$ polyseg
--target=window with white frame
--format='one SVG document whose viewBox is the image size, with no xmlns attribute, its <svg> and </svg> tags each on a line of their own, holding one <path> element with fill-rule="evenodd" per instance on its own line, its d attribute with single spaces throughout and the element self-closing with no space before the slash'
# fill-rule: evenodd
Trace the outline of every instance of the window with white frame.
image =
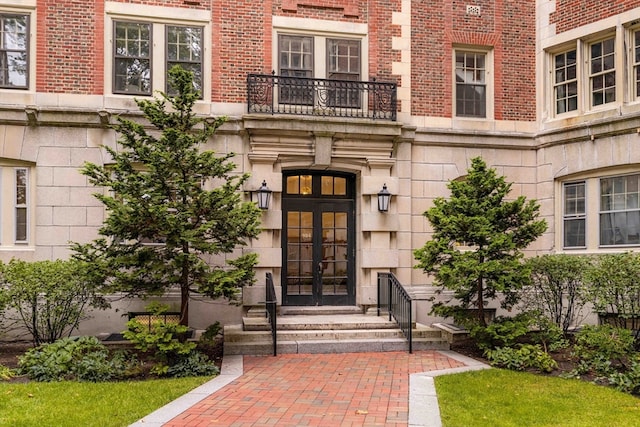
<svg viewBox="0 0 640 427">
<path fill-rule="evenodd" d="M 640 174 L 621 176 L 600 179 L 600 246 L 631 245 L 640 244 L 640 204 L 639 200 L 640 190 Z"/>
<path fill-rule="evenodd" d="M 2 189 L 0 196 L 0 246 L 7 246 L 28 244 L 30 237 L 30 171 L 29 167 L 11 166 L 11 164 L 4 163 L 0 165 L 0 186 Z"/>
<path fill-rule="evenodd" d="M 590 173 L 583 179 L 568 181 L 560 184 L 558 196 L 562 198 L 559 222 L 562 226 L 562 231 L 557 237 L 557 244 L 565 249 L 583 249 L 594 251 L 599 249 L 620 248 L 640 246 L 640 172 L 625 167 L 622 173 L 606 176 Z"/>
<path fill-rule="evenodd" d="M 487 53 L 462 50 L 455 50 L 455 115 L 458 117 L 464 117 L 487 118 Z"/>
<path fill-rule="evenodd" d="M 591 106 L 593 107 L 613 102 L 616 100 L 616 82 L 615 59 L 615 38 L 613 37 L 597 42 L 591 43 L 589 47 L 589 76 L 591 95 Z"/>
<path fill-rule="evenodd" d="M 577 53 L 576 49 L 571 49 L 554 55 L 554 59 L 553 63 L 554 69 L 554 92 L 555 108 L 556 114 L 560 114 L 571 111 L 577 110 L 578 106 L 578 87 L 577 64 Z"/>
<path fill-rule="evenodd" d="M 113 83 L 113 92 L 119 94 L 151 95 L 153 90 L 160 89 L 170 94 L 175 93 L 169 86 L 166 76 L 169 69 L 178 64 L 194 74 L 194 88 L 202 93 L 203 69 L 202 53 L 203 47 L 203 28 L 199 26 L 168 25 L 155 23 L 114 20 Z M 164 64 L 160 65 L 164 70 L 162 83 L 154 82 L 153 77 L 154 56 L 151 48 L 156 42 L 154 34 L 162 33 L 165 47 L 163 55 Z"/>
<path fill-rule="evenodd" d="M 633 49 L 633 57 L 631 58 L 631 62 L 633 65 L 633 72 L 632 72 L 634 88 L 634 98 L 640 98 L 640 29 L 635 29 L 637 30 L 632 31 Z"/>
<path fill-rule="evenodd" d="M 586 243 L 586 195 L 585 190 L 586 184 L 583 180 L 582 182 L 565 183 L 563 186 L 563 203 L 564 207 L 563 216 L 563 246 L 566 248 L 585 247 Z"/>
<path fill-rule="evenodd" d="M 27 14 L 0 12 L 0 87 L 14 89 L 27 89 L 29 82 L 29 32 L 30 16 Z"/>
</svg>

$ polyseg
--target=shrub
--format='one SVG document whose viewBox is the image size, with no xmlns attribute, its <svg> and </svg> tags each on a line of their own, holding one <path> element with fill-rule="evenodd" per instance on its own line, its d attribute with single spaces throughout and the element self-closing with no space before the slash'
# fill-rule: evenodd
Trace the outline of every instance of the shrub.
<svg viewBox="0 0 640 427">
<path fill-rule="evenodd" d="M 578 366 L 575 373 L 578 374 L 591 373 L 605 377 L 610 375 L 616 370 L 624 370 L 627 363 L 633 355 L 634 351 L 633 344 L 634 340 L 632 331 L 607 325 L 602 325 L 598 326 L 585 326 L 576 335 L 572 354 L 578 361 Z"/>
<path fill-rule="evenodd" d="M 619 315 L 620 327 L 625 327 L 627 323 L 626 318 L 640 315 L 640 254 L 627 252 L 616 254 L 605 254 L 594 257 L 593 268 L 589 268 L 586 278 L 588 285 L 588 300 L 594 305 L 594 309 L 598 314 L 611 313 Z"/>
<path fill-rule="evenodd" d="M 583 284 L 585 274 L 590 264 L 590 258 L 581 256 L 561 254 L 555 254 L 530 258 L 526 261 L 527 265 L 531 270 L 532 282 L 531 286 L 524 289 L 522 293 L 521 305 L 524 311 L 536 311 L 559 327 L 565 335 L 569 328 L 583 319 L 582 310 L 587 301 L 585 289 Z"/>
<path fill-rule="evenodd" d="M 197 351 L 193 351 L 181 358 L 178 362 L 173 365 L 168 367 L 166 374 L 171 377 L 209 376 L 219 374 L 219 368 L 212 362 L 211 362 L 207 356 Z"/>
<path fill-rule="evenodd" d="M 640 395 L 640 355 L 637 353 L 631 361 L 630 365 L 626 371 L 622 372 L 614 372 L 609 377 L 609 383 L 620 391 L 633 394 Z"/>
<path fill-rule="evenodd" d="M 517 342 L 529 332 L 532 324 L 532 319 L 529 313 L 522 313 L 512 317 L 498 316 L 493 323 L 485 327 L 479 326 L 472 327 L 470 333 L 471 337 L 475 340 L 479 348 L 485 351 L 499 347 L 511 347 L 515 346 Z"/>
<path fill-rule="evenodd" d="M 134 318 L 127 322 L 127 330 L 123 332 L 124 337 L 132 342 L 137 349 L 151 355 L 156 363 L 151 370 L 151 373 L 161 376 L 178 376 L 211 375 L 215 373 L 211 368 L 209 360 L 203 355 L 195 352 L 197 343 L 185 340 L 189 330 L 187 326 L 159 321 L 151 324 L 151 327 Z M 167 306 L 158 304 L 147 307 L 148 311 L 154 315 L 160 315 L 168 310 Z"/>
<path fill-rule="evenodd" d="M 19 372 L 36 381 L 57 381 L 70 380 L 95 382 L 111 380 L 120 377 L 122 373 L 121 366 L 109 359 L 109 350 L 94 337 L 81 337 L 77 338 L 64 338 L 50 344 L 45 344 L 29 350 L 19 358 Z"/>
<path fill-rule="evenodd" d="M 593 326 L 588 325 L 582 328 L 576 335 L 576 341 L 573 350 L 576 357 L 582 360 L 589 360 L 600 356 L 609 360 L 622 362 L 633 354 L 633 336 L 632 331 L 607 325 Z"/>
<path fill-rule="evenodd" d="M 509 347 L 499 347 L 485 352 L 485 355 L 493 366 L 500 367 L 512 370 L 521 371 L 527 369 L 535 369 L 544 372 L 550 372 L 557 368 L 557 364 L 553 358 L 538 345 L 524 344 L 517 348 Z"/>
<path fill-rule="evenodd" d="M 5 381 L 9 380 L 14 377 L 14 371 L 10 368 L 0 364 L 0 380 L 4 380 Z"/>
<path fill-rule="evenodd" d="M 0 312 L 3 307 L 14 317 L 5 318 L 8 327 L 17 327 L 25 329 L 31 335 L 36 346 L 45 343 L 51 343 L 65 336 L 69 336 L 83 318 L 87 309 L 92 308 L 104 309 L 108 306 L 105 299 L 97 292 L 95 274 L 90 265 L 76 260 L 39 261 L 29 262 L 13 259 L 7 264 L 0 264 Z"/>
</svg>

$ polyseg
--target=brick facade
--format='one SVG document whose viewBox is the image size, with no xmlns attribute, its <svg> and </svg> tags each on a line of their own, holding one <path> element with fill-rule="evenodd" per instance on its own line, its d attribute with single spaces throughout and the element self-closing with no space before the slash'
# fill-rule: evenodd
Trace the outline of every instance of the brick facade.
<svg viewBox="0 0 640 427">
<path fill-rule="evenodd" d="M 479 16 L 467 12 L 468 1 L 446 0 L 424 7 L 422 2 L 414 2 L 412 53 L 412 113 L 420 115 L 452 117 L 451 95 L 453 91 L 452 58 L 454 46 L 468 46 L 491 49 L 494 55 L 494 67 L 493 76 L 495 96 L 495 120 L 534 121 L 536 117 L 534 84 L 535 66 L 535 3 L 527 0 L 511 1 L 477 1 L 472 4 L 480 8 Z"/>
<path fill-rule="evenodd" d="M 610 0 L 606 1 L 598 0 L 556 0 L 556 10 L 550 16 L 550 22 L 556 25 L 556 32 L 560 33 L 606 18 L 613 16 L 638 7 L 638 0 Z"/>
</svg>

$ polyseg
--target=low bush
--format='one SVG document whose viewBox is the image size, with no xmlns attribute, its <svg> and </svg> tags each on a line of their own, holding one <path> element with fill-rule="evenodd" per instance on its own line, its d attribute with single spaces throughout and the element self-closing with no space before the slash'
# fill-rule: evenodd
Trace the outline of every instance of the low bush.
<svg viewBox="0 0 640 427">
<path fill-rule="evenodd" d="M 9 380 L 14 377 L 14 371 L 10 368 L 0 364 L 0 380 L 4 380 L 5 381 Z"/>
<path fill-rule="evenodd" d="M 479 348 L 485 351 L 497 348 L 512 347 L 516 345 L 525 335 L 529 333 L 532 323 L 532 319 L 528 313 L 523 313 L 513 317 L 508 317 L 500 316 L 495 319 L 494 322 L 487 326 L 476 326 L 471 328 L 470 333 L 471 337 L 475 340 Z"/>
<path fill-rule="evenodd" d="M 535 369 L 544 372 L 550 372 L 557 368 L 557 364 L 553 358 L 538 345 L 524 344 L 516 348 L 512 347 L 501 347 L 486 351 L 485 355 L 493 366 L 519 371 L 527 369 Z"/>
<path fill-rule="evenodd" d="M 182 358 L 176 363 L 167 369 L 166 374 L 171 377 L 180 377 L 207 376 L 216 375 L 220 373 L 219 368 L 205 355 L 197 351 L 193 351 Z"/>
<path fill-rule="evenodd" d="M 58 381 L 69 380 L 97 382 L 120 378 L 123 374 L 124 365 L 117 360 L 111 360 L 108 349 L 94 337 L 81 337 L 77 338 L 64 338 L 50 344 L 45 344 L 28 350 L 23 356 L 19 357 L 18 366 L 18 372 L 36 381 Z"/>
<path fill-rule="evenodd" d="M 618 390 L 627 393 L 638 395 L 640 395 L 640 354 L 636 354 L 625 371 L 612 373 L 609 377 L 609 383 Z"/>
<path fill-rule="evenodd" d="M 573 373 L 576 376 L 588 373 L 597 377 L 606 378 L 617 372 L 625 371 L 634 354 L 634 339 L 632 331 L 607 325 L 593 326 L 588 325 L 583 327 L 576 335 L 572 355 L 578 362 L 577 366 Z"/>
<path fill-rule="evenodd" d="M 181 377 L 192 376 L 207 376 L 219 373 L 218 368 L 202 353 L 195 351 L 197 343 L 185 340 L 189 330 L 187 326 L 160 321 L 155 322 L 150 325 L 144 324 L 134 318 L 127 323 L 127 330 L 123 332 L 124 337 L 132 342 L 137 349 L 150 355 L 156 363 L 151 369 L 151 373 L 161 376 Z M 158 304 L 147 307 L 148 311 L 155 315 L 159 316 L 168 310 L 167 306 Z M 220 326 L 214 324 L 211 328 L 210 334 L 216 336 Z"/>
</svg>

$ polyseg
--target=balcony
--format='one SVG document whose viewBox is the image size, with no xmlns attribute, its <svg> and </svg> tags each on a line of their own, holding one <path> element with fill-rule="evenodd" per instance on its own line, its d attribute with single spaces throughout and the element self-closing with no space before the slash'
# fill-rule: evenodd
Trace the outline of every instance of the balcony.
<svg viewBox="0 0 640 427">
<path fill-rule="evenodd" d="M 282 76 L 278 76 L 274 74 L 248 74 L 247 79 L 247 101 L 249 113 L 282 114 L 347 118 L 356 118 L 397 121 L 397 84 L 388 82 L 335 80 Z"/>
</svg>

